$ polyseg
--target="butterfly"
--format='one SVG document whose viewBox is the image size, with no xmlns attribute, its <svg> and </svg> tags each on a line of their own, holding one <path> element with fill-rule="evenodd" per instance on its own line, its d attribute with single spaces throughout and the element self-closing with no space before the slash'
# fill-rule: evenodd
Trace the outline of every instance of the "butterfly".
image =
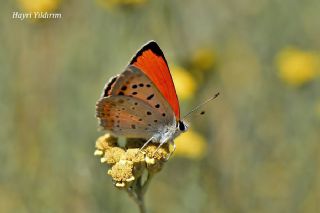
<svg viewBox="0 0 320 213">
<path fill-rule="evenodd" d="M 180 119 L 180 108 L 178 99 L 175 88 L 166 59 L 161 49 L 155 41 L 150 41 L 139 50 L 122 73 L 111 78 L 105 86 L 102 94 L 96 105 L 96 115 L 102 128 L 115 136 L 124 136 L 128 138 L 142 138 L 147 140 L 143 147 L 150 142 L 159 143 L 159 147 L 166 143 L 171 143 L 175 146 L 173 140 L 181 133 L 187 131 L 188 127 L 184 121 Z"/>
</svg>

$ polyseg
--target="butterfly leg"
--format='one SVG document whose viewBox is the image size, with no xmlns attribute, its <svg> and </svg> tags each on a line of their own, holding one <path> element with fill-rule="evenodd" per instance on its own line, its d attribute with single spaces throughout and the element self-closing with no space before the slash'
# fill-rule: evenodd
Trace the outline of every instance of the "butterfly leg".
<svg viewBox="0 0 320 213">
<path fill-rule="evenodd" d="M 167 161 L 171 156 L 174 151 L 175 151 L 176 147 L 176 146 L 173 141 L 169 141 L 170 144 L 173 144 L 173 151 L 169 153 L 169 154 L 166 158 Z M 160 143 L 156 150 L 153 152 L 153 155 L 159 150 L 164 143 L 165 143 L 167 142 L 163 142 L 161 143 Z"/>
<path fill-rule="evenodd" d="M 166 158 L 166 160 L 170 160 L 169 159 L 176 149 L 176 145 L 173 140 L 169 142 L 171 143 L 170 144 L 174 145 L 173 146 L 173 149 L 170 153 Z"/>
<path fill-rule="evenodd" d="M 176 145 L 172 139 L 171 143 L 173 144 L 173 151 L 170 153 L 174 153 L 176 149 Z"/>
<path fill-rule="evenodd" d="M 150 138 L 150 139 L 146 141 L 142 147 L 141 147 L 139 151 L 142 152 L 143 149 L 152 141 L 153 137 Z"/>
<path fill-rule="evenodd" d="M 153 152 L 153 155 L 158 151 L 165 142 L 161 142 L 163 143 L 160 143 L 156 150 Z"/>
</svg>

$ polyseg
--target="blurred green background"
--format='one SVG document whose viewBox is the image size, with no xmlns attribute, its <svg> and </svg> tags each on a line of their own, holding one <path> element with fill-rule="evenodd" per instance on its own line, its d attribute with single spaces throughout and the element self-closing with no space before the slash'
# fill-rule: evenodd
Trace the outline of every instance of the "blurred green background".
<svg viewBox="0 0 320 213">
<path fill-rule="evenodd" d="M 32 0 L 2 1 L 0 11 L 0 118 L 1 122 L 0 135 L 1 144 L 0 149 L 1 166 L 0 177 L 0 212 L 139 212 L 126 193 L 115 188 L 107 172 L 107 167 L 99 162 L 99 158 L 93 156 L 95 139 L 104 133 L 97 131 L 97 121 L 95 117 L 95 105 L 108 78 L 122 71 L 136 50 L 147 41 L 153 39 L 157 41 L 164 52 L 171 68 L 188 77 L 190 83 L 184 85 L 189 93 L 179 92 L 183 114 L 216 92 L 221 92 L 220 97 L 208 105 L 206 115 L 191 122 L 191 131 L 205 141 L 197 155 L 179 154 L 179 149 L 194 149 L 199 141 L 184 139 L 185 143 L 177 147 L 177 154 L 153 180 L 147 193 L 146 200 L 148 210 L 155 213 L 166 212 L 215 212 L 219 213 L 240 212 L 320 212 L 320 95 L 319 66 L 320 30 L 320 1 L 316 0 L 241 0 L 162 1 L 158 0 L 89 0 L 85 1 Z M 11 18 L 14 11 L 54 11 L 62 14 L 62 19 L 38 20 L 20 20 Z M 179 84 L 179 73 L 174 80 Z"/>
</svg>

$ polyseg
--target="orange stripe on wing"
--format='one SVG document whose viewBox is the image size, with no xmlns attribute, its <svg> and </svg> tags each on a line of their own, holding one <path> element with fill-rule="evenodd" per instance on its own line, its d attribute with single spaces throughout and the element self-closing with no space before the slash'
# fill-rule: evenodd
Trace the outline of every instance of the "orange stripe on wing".
<svg viewBox="0 0 320 213">
<path fill-rule="evenodd" d="M 141 48 L 132 60 L 131 59 L 130 65 L 133 65 L 140 69 L 156 86 L 161 93 L 167 101 L 171 107 L 175 114 L 177 120 L 181 119 L 180 118 L 180 110 L 179 103 L 172 78 L 169 69 L 167 62 L 160 48 L 155 41 L 151 41 Z"/>
</svg>

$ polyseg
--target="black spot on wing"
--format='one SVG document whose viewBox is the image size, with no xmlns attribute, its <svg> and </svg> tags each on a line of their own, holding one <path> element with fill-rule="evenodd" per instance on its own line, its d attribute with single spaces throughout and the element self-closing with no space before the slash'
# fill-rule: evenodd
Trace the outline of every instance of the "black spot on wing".
<svg viewBox="0 0 320 213">
<path fill-rule="evenodd" d="M 147 99 L 147 100 L 151 100 L 154 96 L 154 94 L 152 94 L 148 96 Z"/>
</svg>

